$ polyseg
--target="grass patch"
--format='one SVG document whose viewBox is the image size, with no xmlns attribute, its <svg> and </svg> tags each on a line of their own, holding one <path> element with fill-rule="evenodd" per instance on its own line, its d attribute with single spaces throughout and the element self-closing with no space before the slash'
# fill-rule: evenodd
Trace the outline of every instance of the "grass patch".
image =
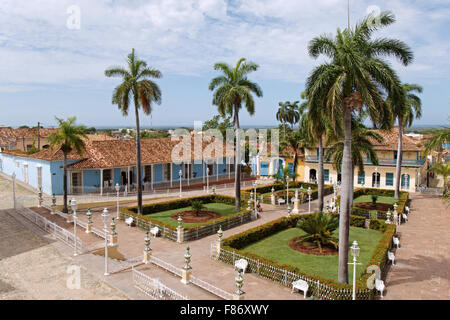
<svg viewBox="0 0 450 320">
<path fill-rule="evenodd" d="M 371 195 L 362 195 L 355 199 L 354 198 L 353 204 L 368 202 L 366 203 L 372 203 L 372 199 Z M 378 195 L 377 202 L 378 203 L 384 203 L 394 205 L 392 204 L 396 203 L 395 199 L 393 197 L 379 196 Z"/>
<path fill-rule="evenodd" d="M 295 228 L 289 228 L 243 248 L 242 251 L 258 255 L 262 257 L 276 262 L 280 264 L 288 264 L 298 268 L 307 274 L 319 276 L 337 281 L 338 271 L 338 255 L 332 256 L 318 256 L 305 254 L 294 250 L 289 247 L 289 242 L 292 238 L 301 236 L 305 234 L 301 229 Z M 375 230 L 354 227 L 350 227 L 350 245 L 355 239 L 361 249 L 358 261 L 363 264 L 357 267 L 357 279 L 366 271 L 362 269 L 367 265 L 375 249 L 382 237 L 383 233 Z M 349 266 L 349 279 L 352 279 L 353 273 L 353 267 Z M 333 233 L 338 238 L 338 229 Z M 349 263 L 353 258 L 349 255 Z"/>
<path fill-rule="evenodd" d="M 172 217 L 173 214 L 183 212 L 183 211 L 194 210 L 190 206 L 186 207 L 158 212 L 145 215 L 146 216 L 164 223 L 175 227 L 178 226 L 178 222 L 174 219 Z M 235 213 L 235 206 L 222 203 L 207 203 L 203 205 L 207 208 L 205 210 L 214 212 L 218 213 L 223 217 L 231 215 Z M 195 226 L 201 224 L 205 223 L 184 223 L 183 221 L 182 226 Z"/>
</svg>

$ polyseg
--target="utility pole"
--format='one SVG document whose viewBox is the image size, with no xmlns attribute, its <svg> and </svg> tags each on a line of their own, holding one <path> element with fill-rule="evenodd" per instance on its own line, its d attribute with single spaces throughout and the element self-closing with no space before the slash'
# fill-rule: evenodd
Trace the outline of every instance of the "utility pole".
<svg viewBox="0 0 450 320">
<path fill-rule="evenodd" d="M 38 148 L 39 151 L 40 149 L 40 122 L 38 122 L 37 131 Z"/>
<path fill-rule="evenodd" d="M 348 11 L 347 9 L 348 19 L 348 29 L 350 32 L 350 0 L 348 0 L 348 9 L 347 7 Z"/>
</svg>

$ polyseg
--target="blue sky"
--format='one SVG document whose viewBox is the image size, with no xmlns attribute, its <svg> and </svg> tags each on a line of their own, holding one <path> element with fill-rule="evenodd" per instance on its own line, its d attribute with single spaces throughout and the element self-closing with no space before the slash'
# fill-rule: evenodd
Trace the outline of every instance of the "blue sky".
<svg viewBox="0 0 450 320">
<path fill-rule="evenodd" d="M 34 125 L 39 121 L 46 126 L 55 126 L 54 116 L 62 117 L 77 116 L 78 122 L 90 126 L 133 126 L 135 121 L 133 113 L 124 119 L 116 106 L 111 105 L 111 92 L 120 79 L 105 79 L 104 70 L 113 65 L 123 65 L 127 54 L 135 47 L 138 56 L 163 73 L 163 79 L 157 81 L 163 93 L 162 105 L 155 105 L 152 120 L 153 125 L 164 126 L 193 125 L 194 120 L 207 120 L 217 113 L 211 102 L 212 95 L 208 88 L 208 82 L 215 74 L 212 66 L 216 61 L 235 63 L 242 56 L 259 64 L 261 68 L 251 76 L 263 89 L 264 97 L 256 100 L 256 113 L 252 118 L 243 111 L 241 115 L 241 125 L 274 125 L 278 101 L 298 100 L 309 72 L 323 60 L 312 60 L 305 51 L 309 40 L 323 33 L 335 33 L 337 27 L 345 28 L 347 23 L 346 0 L 230 0 L 162 0 L 158 1 L 120 0 L 58 0 L 50 1 L 0 0 L 0 125 Z M 375 6 L 381 10 L 391 10 L 398 20 L 395 24 L 375 35 L 401 39 L 411 46 L 415 54 L 415 63 L 405 68 L 391 61 L 403 81 L 423 85 L 423 118 L 415 124 L 430 125 L 448 124 L 450 112 L 450 2 L 446 0 L 414 1 L 399 0 L 371 1 L 351 0 L 351 24 L 361 19 Z M 74 4 L 80 9 L 80 29 L 69 29 L 66 22 L 70 17 L 66 10 Z M 150 125 L 150 117 L 141 116 L 142 125 Z"/>
</svg>

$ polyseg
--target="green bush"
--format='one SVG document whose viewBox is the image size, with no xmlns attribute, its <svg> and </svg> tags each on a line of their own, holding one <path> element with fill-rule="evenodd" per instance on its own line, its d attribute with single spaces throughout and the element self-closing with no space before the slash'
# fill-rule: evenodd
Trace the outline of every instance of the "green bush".
<svg viewBox="0 0 450 320">
<path fill-rule="evenodd" d="M 334 280 L 312 275 L 306 274 L 296 267 L 284 264 L 280 264 L 275 261 L 263 258 L 257 255 L 239 250 L 262 239 L 284 230 L 294 227 L 302 220 L 309 219 L 314 214 L 306 214 L 306 215 L 286 217 L 281 218 L 243 232 L 225 239 L 223 244 L 225 249 L 276 268 L 281 268 L 294 273 L 300 276 L 304 276 L 332 287 L 335 292 L 328 292 L 325 298 L 337 300 L 348 299 L 352 298 L 342 293 L 341 289 L 352 290 L 352 285 L 339 283 Z M 366 268 L 370 265 L 378 265 L 383 272 L 385 269 L 387 257 L 387 251 L 392 247 L 392 239 L 395 233 L 395 225 L 386 225 L 384 221 L 372 219 L 369 228 L 383 232 L 382 238 L 375 249 Z M 371 275 L 365 274 L 356 282 L 357 294 L 357 300 L 369 299 L 373 299 L 374 294 L 374 290 L 367 291 L 367 280 Z M 365 217 L 350 216 L 350 225 L 356 227 L 364 227 Z M 259 275 L 282 283 L 281 279 L 275 279 L 268 268 L 259 269 Z M 312 284 L 310 292 L 315 292 L 316 288 Z M 228 263 L 234 263 L 224 259 L 221 254 L 221 260 Z M 332 215 L 338 217 L 337 213 Z"/>
</svg>

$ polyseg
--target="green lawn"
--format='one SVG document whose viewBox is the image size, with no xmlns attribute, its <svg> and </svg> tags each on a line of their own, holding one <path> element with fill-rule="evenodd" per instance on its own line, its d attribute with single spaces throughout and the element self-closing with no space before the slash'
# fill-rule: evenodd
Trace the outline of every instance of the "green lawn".
<svg viewBox="0 0 450 320">
<path fill-rule="evenodd" d="M 248 246 L 243 249 L 244 252 L 252 253 L 281 264 L 288 264 L 297 267 L 304 272 L 308 274 L 320 276 L 337 281 L 338 269 L 338 255 L 330 256 L 318 256 L 305 254 L 294 250 L 289 247 L 289 242 L 292 238 L 301 236 L 305 234 L 303 231 L 297 228 L 290 228 Z M 357 275 L 361 276 L 364 272 L 363 268 L 367 265 L 374 250 L 381 239 L 382 233 L 375 230 L 352 227 L 350 229 L 350 245 L 355 239 L 361 249 L 358 261 L 363 264 L 357 267 Z M 349 282 L 353 275 L 353 266 L 349 266 Z M 349 263 L 353 258 L 349 255 Z M 337 229 L 334 236 L 338 237 Z"/>
<path fill-rule="evenodd" d="M 378 195 L 377 202 L 381 203 L 392 204 L 392 205 L 396 202 L 394 198 L 393 197 L 379 196 Z M 364 195 L 354 199 L 354 204 L 363 202 L 367 202 L 371 203 L 372 201 L 371 195 Z"/>
<path fill-rule="evenodd" d="M 158 220 L 164 223 L 174 226 L 178 226 L 177 220 L 172 218 L 173 214 L 185 211 L 192 210 L 191 206 L 177 209 L 164 211 L 156 213 L 148 214 L 147 216 Z M 235 206 L 221 203 L 209 203 L 204 205 L 207 211 L 210 211 L 219 213 L 223 216 L 227 216 L 235 213 Z M 198 223 L 183 223 L 183 226 L 193 226 L 198 225 Z"/>
</svg>

